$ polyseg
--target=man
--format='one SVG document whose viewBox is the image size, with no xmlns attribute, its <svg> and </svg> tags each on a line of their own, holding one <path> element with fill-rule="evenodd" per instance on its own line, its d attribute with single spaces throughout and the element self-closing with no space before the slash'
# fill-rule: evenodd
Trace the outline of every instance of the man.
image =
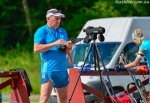
<svg viewBox="0 0 150 103">
<path fill-rule="evenodd" d="M 67 103 L 67 93 L 69 81 L 69 78 L 67 70 L 67 64 L 66 55 L 65 51 L 60 51 L 57 49 L 64 45 L 70 49 L 71 49 L 72 45 L 73 45 L 72 42 L 68 41 L 68 37 L 66 31 L 62 28 L 59 27 L 61 21 L 61 17 L 65 17 L 65 15 L 61 13 L 62 12 L 56 9 L 51 9 L 47 11 L 46 16 L 47 24 L 39 28 L 36 32 L 34 36 L 34 52 L 36 53 L 40 53 L 41 61 L 41 83 L 40 98 L 39 103 L 47 103 L 51 93 L 51 92 L 54 86 L 55 87 L 58 101 L 58 103 Z"/>
</svg>

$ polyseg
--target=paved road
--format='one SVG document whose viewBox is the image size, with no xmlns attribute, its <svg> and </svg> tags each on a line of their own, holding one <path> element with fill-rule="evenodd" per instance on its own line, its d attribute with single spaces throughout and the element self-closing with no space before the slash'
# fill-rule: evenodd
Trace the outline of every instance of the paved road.
<svg viewBox="0 0 150 103">
<path fill-rule="evenodd" d="M 30 103 L 38 103 L 39 97 L 39 95 L 32 95 L 28 98 L 30 98 Z M 10 95 L 2 95 L 2 103 L 10 103 Z"/>
</svg>

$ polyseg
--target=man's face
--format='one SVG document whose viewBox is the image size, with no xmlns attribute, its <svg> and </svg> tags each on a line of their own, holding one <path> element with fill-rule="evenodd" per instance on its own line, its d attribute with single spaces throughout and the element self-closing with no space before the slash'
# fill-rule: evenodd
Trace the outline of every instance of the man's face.
<svg viewBox="0 0 150 103">
<path fill-rule="evenodd" d="M 47 22 L 50 27 L 54 29 L 58 28 L 60 24 L 61 20 L 61 16 L 51 16 L 47 18 Z"/>
</svg>

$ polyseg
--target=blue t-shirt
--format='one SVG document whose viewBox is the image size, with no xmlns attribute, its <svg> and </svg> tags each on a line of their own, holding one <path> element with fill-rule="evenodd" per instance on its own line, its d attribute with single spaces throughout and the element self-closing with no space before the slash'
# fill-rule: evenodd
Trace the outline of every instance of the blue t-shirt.
<svg viewBox="0 0 150 103">
<path fill-rule="evenodd" d="M 148 67 L 150 70 L 150 40 L 145 39 L 142 41 L 142 45 L 141 43 L 139 50 L 145 50 L 145 52 L 144 57 L 145 57 L 147 61 Z"/>
<path fill-rule="evenodd" d="M 63 51 L 58 51 L 57 49 L 63 45 L 59 45 L 61 46 L 55 46 L 51 48 L 47 51 L 46 52 L 42 52 L 40 53 L 41 63 L 41 73 L 44 73 L 54 71 L 67 71 L 67 64 L 66 53 Z M 34 44 L 38 43 L 41 44 L 46 44 L 54 42 L 59 39 L 63 39 L 67 41 L 68 41 L 68 37 L 66 31 L 62 28 L 58 28 L 55 30 L 54 30 L 50 28 L 46 25 L 45 25 L 41 27 L 36 31 L 36 33 L 34 35 Z"/>
</svg>

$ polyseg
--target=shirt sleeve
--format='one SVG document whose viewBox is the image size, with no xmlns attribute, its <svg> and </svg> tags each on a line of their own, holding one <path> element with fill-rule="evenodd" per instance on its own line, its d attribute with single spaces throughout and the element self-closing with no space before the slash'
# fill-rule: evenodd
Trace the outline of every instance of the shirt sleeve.
<svg viewBox="0 0 150 103">
<path fill-rule="evenodd" d="M 34 44 L 38 43 L 43 44 L 44 44 L 44 39 L 45 41 L 44 36 L 44 30 L 40 28 L 35 32 L 34 37 Z"/>
<path fill-rule="evenodd" d="M 148 48 L 148 46 L 146 42 L 142 42 L 141 46 L 140 46 L 139 50 L 145 50 L 145 52 Z"/>
</svg>

